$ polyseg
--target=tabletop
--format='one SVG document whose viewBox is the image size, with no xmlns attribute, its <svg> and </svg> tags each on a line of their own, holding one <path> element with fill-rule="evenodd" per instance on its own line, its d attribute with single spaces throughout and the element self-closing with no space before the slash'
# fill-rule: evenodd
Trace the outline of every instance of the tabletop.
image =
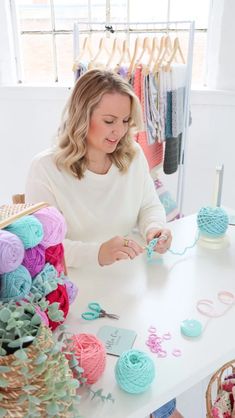
<svg viewBox="0 0 235 418">
<path fill-rule="evenodd" d="M 133 260 L 121 261 L 109 266 L 95 268 L 91 266 L 78 270 L 70 269 L 69 276 L 78 286 L 79 294 L 70 309 L 70 313 L 66 322 L 74 333 L 89 333 L 96 334 L 103 325 L 111 325 L 136 331 L 137 335 L 133 348 L 143 351 L 154 360 L 156 371 L 156 376 L 150 388 L 144 393 L 136 395 L 125 393 L 115 381 L 114 368 L 118 357 L 107 355 L 106 369 L 97 383 L 93 385 L 94 389 L 102 388 L 104 394 L 111 393 L 116 402 L 93 400 L 86 394 L 82 397 L 79 409 L 80 414 L 86 418 L 143 418 L 166 402 L 182 393 L 209 375 L 224 363 L 235 358 L 235 340 L 232 330 L 235 318 L 235 307 L 233 307 L 223 316 L 209 320 L 197 311 L 196 304 L 199 299 L 211 299 L 216 302 L 217 309 L 225 309 L 217 299 L 217 293 L 223 290 L 235 293 L 235 226 L 228 226 L 227 234 L 229 246 L 220 250 L 204 248 L 197 244 L 182 256 L 167 253 L 160 257 L 160 263 L 148 264 L 145 254 Z M 181 253 L 186 246 L 191 246 L 197 235 L 196 217 L 191 215 L 169 224 L 173 237 L 171 249 Z M 146 343 L 149 334 L 148 330 L 150 326 L 155 326 L 159 335 L 170 332 L 172 339 L 163 343 L 168 355 L 164 358 L 158 358 L 156 354 L 151 353 Z M 109 312 L 120 315 L 120 319 L 116 321 L 108 318 L 100 318 L 93 321 L 86 321 L 80 317 L 90 301 L 96 301 Z M 186 318 L 193 318 L 199 320 L 205 328 L 201 336 L 193 339 L 183 336 L 180 331 L 180 323 Z M 176 357 L 171 353 L 175 349 L 181 349 L 181 356 Z"/>
</svg>

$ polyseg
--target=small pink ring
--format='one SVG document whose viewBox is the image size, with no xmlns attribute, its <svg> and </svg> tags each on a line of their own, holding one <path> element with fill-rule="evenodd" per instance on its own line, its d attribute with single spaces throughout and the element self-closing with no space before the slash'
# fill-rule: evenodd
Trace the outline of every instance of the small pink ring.
<svg viewBox="0 0 235 418">
<path fill-rule="evenodd" d="M 159 350 L 158 353 L 158 357 L 161 358 L 165 358 L 167 356 L 167 352 L 164 350 Z"/>
<path fill-rule="evenodd" d="M 182 353 L 180 349 L 175 349 L 172 351 L 172 355 L 175 355 L 173 356 L 178 357 L 182 355 Z"/>
<path fill-rule="evenodd" d="M 165 340 L 170 340 L 172 337 L 170 333 L 171 332 L 168 332 L 162 335 L 164 336 L 162 337 L 164 341 Z"/>
<path fill-rule="evenodd" d="M 156 328 L 154 326 L 150 326 L 148 330 L 150 333 L 156 333 Z"/>
</svg>

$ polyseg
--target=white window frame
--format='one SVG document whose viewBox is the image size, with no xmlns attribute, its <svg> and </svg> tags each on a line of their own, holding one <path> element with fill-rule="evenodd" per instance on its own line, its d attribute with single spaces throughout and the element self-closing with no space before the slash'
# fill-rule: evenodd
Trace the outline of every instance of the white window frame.
<svg viewBox="0 0 235 418">
<path fill-rule="evenodd" d="M 8 0 L 10 13 L 11 14 L 12 28 L 13 39 L 15 60 L 15 67 L 17 83 L 23 83 L 23 62 L 22 58 L 20 37 L 24 35 L 51 35 L 53 58 L 54 80 L 55 84 L 59 82 L 58 73 L 58 61 L 56 43 L 56 35 L 62 35 L 60 36 L 71 34 L 73 37 L 73 30 L 60 30 L 56 29 L 55 16 L 55 9 L 54 0 L 50 0 L 50 6 L 51 30 L 33 30 L 19 31 L 19 19 L 17 13 L 17 8 L 15 0 Z M 111 0 L 106 0 L 106 19 L 105 24 L 109 25 L 111 21 Z M 127 0 L 126 17 L 126 23 L 131 22 L 130 15 L 130 2 L 131 1 Z M 171 0 L 167 0 L 167 6 L 166 21 L 170 21 L 171 4 Z M 91 0 L 87 0 L 88 14 L 88 21 L 91 22 Z M 197 29 L 196 27 L 195 32 L 207 32 L 207 29 Z M 166 32 L 166 28 L 162 28 L 162 32 Z M 147 27 L 145 32 L 148 32 Z M 179 27 L 177 30 L 181 30 Z"/>
</svg>

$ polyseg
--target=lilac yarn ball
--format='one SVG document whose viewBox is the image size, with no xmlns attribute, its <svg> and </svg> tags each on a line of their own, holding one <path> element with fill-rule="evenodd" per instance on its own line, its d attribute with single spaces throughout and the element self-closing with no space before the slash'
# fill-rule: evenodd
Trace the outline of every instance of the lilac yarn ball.
<svg viewBox="0 0 235 418">
<path fill-rule="evenodd" d="M 76 297 L 78 293 L 78 289 L 76 285 L 66 277 L 64 277 L 64 284 L 66 288 L 69 300 L 69 304 L 72 304 L 76 298 Z"/>
<path fill-rule="evenodd" d="M 23 265 L 27 268 L 30 273 L 31 277 L 33 277 L 37 275 L 40 271 L 42 271 L 45 265 L 45 250 L 43 246 L 39 244 L 39 245 L 36 246 L 32 248 L 26 250 L 22 264 Z"/>
<path fill-rule="evenodd" d="M 62 214 L 54 207 L 51 206 L 41 209 L 33 214 L 41 223 L 43 227 L 44 236 L 40 244 L 47 248 L 59 244 L 64 240 L 67 230 L 66 222 Z"/>
<path fill-rule="evenodd" d="M 19 267 L 22 262 L 24 255 L 24 248 L 23 244 L 19 238 L 15 235 L 9 232 L 4 230 L 0 230 L 0 274 L 7 273 L 14 270 Z"/>
</svg>

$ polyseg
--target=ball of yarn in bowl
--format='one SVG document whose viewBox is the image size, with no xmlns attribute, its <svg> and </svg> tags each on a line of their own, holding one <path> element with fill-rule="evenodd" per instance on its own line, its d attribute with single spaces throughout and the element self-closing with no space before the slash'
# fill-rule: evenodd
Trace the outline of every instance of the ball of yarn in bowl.
<svg viewBox="0 0 235 418">
<path fill-rule="evenodd" d="M 229 218 L 226 212 L 223 208 L 219 207 L 202 207 L 198 213 L 197 218 L 197 222 L 198 228 L 201 234 L 208 237 L 212 238 L 216 238 L 220 237 L 224 235 L 228 227 L 229 222 Z"/>
</svg>

